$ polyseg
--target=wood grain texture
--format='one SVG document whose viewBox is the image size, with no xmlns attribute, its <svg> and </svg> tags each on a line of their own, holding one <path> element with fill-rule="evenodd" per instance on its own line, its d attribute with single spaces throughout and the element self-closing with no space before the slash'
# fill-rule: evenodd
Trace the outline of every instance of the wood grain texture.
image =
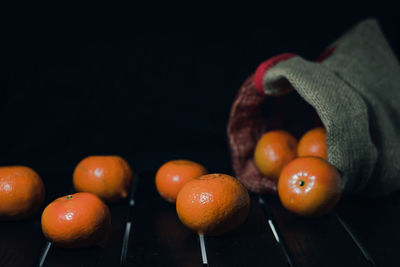
<svg viewBox="0 0 400 267">
<path fill-rule="evenodd" d="M 399 229 L 400 221 L 400 195 L 398 194 L 386 199 L 372 199 L 356 198 L 348 199 L 340 203 L 337 212 L 344 222 L 348 225 L 349 229 L 356 237 L 377 266 L 399 266 L 400 233 Z"/>
<path fill-rule="evenodd" d="M 45 245 L 46 241 L 41 231 L 40 218 L 40 214 L 30 219 L 20 222 L 1 222 L 0 233 L 0 266 L 17 266 L 15 267 L 33 266 L 37 265 L 42 248 Z"/>
<path fill-rule="evenodd" d="M 245 223 L 230 233 L 216 237 L 205 237 L 205 243 L 209 266 L 288 266 L 288 261 L 283 250 L 276 241 L 268 223 L 268 218 L 272 218 L 293 266 L 375 266 L 399 266 L 397 261 L 400 218 L 400 195 L 385 199 L 368 200 L 359 198 L 343 199 L 334 213 L 318 219 L 306 219 L 298 217 L 286 211 L 275 196 L 261 196 L 265 204 L 260 204 L 256 196 L 251 196 L 251 210 Z M 154 171 L 140 173 L 137 179 L 134 201 L 126 200 L 119 204 L 110 205 L 112 216 L 112 231 L 109 239 L 104 247 L 94 247 L 85 249 L 69 250 L 51 246 L 43 266 L 121 266 L 121 254 L 127 222 L 131 222 L 130 234 L 126 238 L 126 255 L 123 266 L 202 266 L 200 246 L 197 234 L 183 226 L 176 215 L 175 206 L 165 201 L 158 195 L 154 183 Z M 40 225 L 40 212 L 30 219 L 19 222 L 1 222 L 0 233 L 0 266 L 37 266 L 40 256 L 46 244 Z M 56 175 L 63 178 L 64 183 L 48 180 L 46 189 L 50 192 L 47 196 L 46 203 L 68 193 L 70 189 L 69 173 L 64 171 L 45 175 Z"/>
<path fill-rule="evenodd" d="M 210 266 L 286 266 L 288 265 L 283 254 L 274 238 L 273 234 L 269 228 L 267 219 L 258 201 L 257 196 L 251 194 L 251 208 L 248 216 L 245 222 L 235 230 L 222 236 L 212 237 L 206 237 L 207 254 Z"/>
<path fill-rule="evenodd" d="M 265 203 L 271 211 L 273 217 L 282 235 L 294 262 L 294 266 L 369 266 L 368 262 L 354 242 L 333 214 L 328 215 L 317 219 L 312 219 L 302 218 L 292 214 L 284 209 L 280 203 L 278 198 L 273 196 L 264 197 Z"/>
<path fill-rule="evenodd" d="M 132 215 L 132 228 L 128 248 L 128 252 L 126 262 L 126 266 L 202 266 L 200 247 L 197 234 L 191 231 L 182 225 L 177 216 L 174 204 L 169 203 L 161 198 L 157 193 L 154 182 L 155 176 L 155 172 L 145 172 L 139 175 L 134 211 Z"/>
</svg>

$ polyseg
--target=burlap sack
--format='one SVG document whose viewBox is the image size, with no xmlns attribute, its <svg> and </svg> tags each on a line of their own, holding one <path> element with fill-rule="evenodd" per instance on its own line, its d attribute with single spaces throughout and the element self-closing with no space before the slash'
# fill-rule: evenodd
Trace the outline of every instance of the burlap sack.
<svg viewBox="0 0 400 267">
<path fill-rule="evenodd" d="M 400 184 L 400 70 L 399 63 L 384 37 L 376 21 L 371 18 L 358 24 L 330 46 L 319 61 L 309 61 L 292 54 L 283 54 L 269 60 L 260 65 L 255 74 L 249 77 L 242 86 L 232 107 L 228 125 L 228 135 L 231 151 L 233 168 L 236 175 L 250 190 L 261 193 L 276 192 L 276 183 L 261 175 L 255 167 L 253 160 L 253 150 L 258 139 L 267 130 L 282 128 L 294 131 L 297 136 L 319 123 L 312 114 L 315 110 L 327 131 L 328 161 L 336 167 L 342 175 L 342 185 L 345 193 L 364 193 L 370 196 L 385 196 L 399 188 Z"/>
</svg>

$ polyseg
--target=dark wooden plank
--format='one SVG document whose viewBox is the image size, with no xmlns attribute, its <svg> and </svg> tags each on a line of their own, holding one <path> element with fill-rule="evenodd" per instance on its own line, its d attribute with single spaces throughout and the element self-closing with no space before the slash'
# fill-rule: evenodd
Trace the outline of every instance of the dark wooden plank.
<svg viewBox="0 0 400 267">
<path fill-rule="evenodd" d="M 44 245 L 45 245 L 46 241 L 41 232 L 40 218 L 40 214 L 39 214 L 30 219 L 19 222 L 1 222 L 0 233 L 0 266 L 33 266 L 37 265 L 39 256 Z"/>
<path fill-rule="evenodd" d="M 399 255 L 400 247 L 399 243 L 400 239 L 400 233 L 399 229 L 400 221 L 400 199 L 398 194 L 395 198 L 379 199 L 370 199 L 358 198 L 346 199 L 340 203 L 337 212 L 338 215 L 348 227 L 350 232 L 356 237 L 366 252 L 378 266 L 400 266 Z"/>
<path fill-rule="evenodd" d="M 43 265 L 46 266 L 119 266 L 120 262 L 124 231 L 125 231 L 125 221 L 127 216 L 127 212 L 129 208 L 127 200 L 120 203 L 109 205 L 111 213 L 112 223 L 110 235 L 104 247 L 95 246 L 93 247 L 81 249 L 67 249 L 59 248 L 53 245 L 52 245 Z"/>
<path fill-rule="evenodd" d="M 267 210 L 269 209 L 284 240 L 293 261 L 294 266 L 369 266 L 369 263 L 355 243 L 337 219 L 333 213 L 320 218 L 314 219 L 302 218 L 287 211 L 282 207 L 278 198 L 274 196 L 263 196 Z"/>
<path fill-rule="evenodd" d="M 218 237 L 206 237 L 205 239 L 208 261 L 210 266 L 289 266 L 269 227 L 267 218 L 263 210 L 258 201 L 258 196 L 251 194 L 251 208 L 248 217 L 244 223 L 234 231 Z"/>
<path fill-rule="evenodd" d="M 156 190 L 154 182 L 155 172 L 144 172 L 139 174 L 132 224 L 132 228 L 128 248 L 128 252 L 126 262 L 126 266 L 202 266 L 201 256 L 199 243 L 197 235 L 182 225 L 177 216 L 175 209 L 175 205 L 168 203 L 159 196 Z"/>
</svg>

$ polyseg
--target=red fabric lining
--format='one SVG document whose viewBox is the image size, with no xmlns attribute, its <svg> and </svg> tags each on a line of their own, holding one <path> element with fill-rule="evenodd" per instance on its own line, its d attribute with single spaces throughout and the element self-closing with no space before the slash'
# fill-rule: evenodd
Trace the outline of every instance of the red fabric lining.
<svg viewBox="0 0 400 267">
<path fill-rule="evenodd" d="M 323 61 L 330 56 L 331 56 L 332 53 L 336 50 L 337 46 L 335 45 L 331 47 L 330 47 L 320 54 L 320 56 L 314 61 L 318 62 L 322 62 Z"/>
<path fill-rule="evenodd" d="M 261 63 L 257 68 L 254 75 L 254 85 L 257 91 L 263 94 L 265 94 L 264 88 L 263 85 L 263 80 L 266 73 L 270 68 L 280 62 L 288 59 L 297 55 L 293 53 L 283 53 L 270 58 L 267 60 Z"/>
</svg>

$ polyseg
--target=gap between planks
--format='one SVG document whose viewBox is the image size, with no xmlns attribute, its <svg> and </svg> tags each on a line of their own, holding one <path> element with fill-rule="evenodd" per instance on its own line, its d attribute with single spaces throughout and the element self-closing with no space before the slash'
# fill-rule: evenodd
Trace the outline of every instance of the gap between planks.
<svg viewBox="0 0 400 267">
<path fill-rule="evenodd" d="M 277 226 L 274 224 L 273 217 L 270 211 L 268 206 L 260 195 L 258 198 L 260 204 L 263 208 L 268 221 L 268 225 L 274 236 L 276 241 L 279 245 L 286 258 L 288 262 L 289 266 L 294 266 L 287 248 Z M 345 231 L 350 237 L 357 247 L 361 252 L 366 260 L 370 263 L 370 266 L 374 267 L 377 265 L 366 249 L 361 243 L 359 239 L 357 238 L 355 234 L 348 225 L 340 216 L 335 209 L 334 214 L 336 218 Z"/>
<path fill-rule="evenodd" d="M 129 240 L 131 233 L 131 231 L 132 221 L 135 203 L 135 199 L 137 184 L 139 179 L 139 175 L 134 175 L 131 191 L 129 199 L 128 210 L 126 218 L 126 222 L 124 234 L 123 239 L 122 250 L 121 248 L 120 266 L 122 267 L 126 266 L 126 261 L 128 250 Z"/>
<path fill-rule="evenodd" d="M 208 266 L 208 261 L 207 257 L 206 248 L 204 237 L 204 235 L 202 234 L 198 234 L 199 238 L 201 252 L 202 260 L 203 267 Z"/>
<path fill-rule="evenodd" d="M 355 234 L 350 228 L 348 225 L 341 217 L 337 212 L 335 209 L 334 214 L 335 216 L 348 235 L 349 235 L 352 240 L 356 245 L 366 259 L 370 264 L 370 266 L 376 267 L 376 264 L 366 249 L 361 243 L 359 239 L 357 238 Z"/>
<path fill-rule="evenodd" d="M 52 242 L 47 241 L 47 242 L 39 259 L 39 267 L 43 267 L 44 265 L 45 260 L 47 256 L 52 244 L 50 243 Z"/>
<path fill-rule="evenodd" d="M 129 208 L 128 212 L 126 225 L 124 235 L 122 248 L 121 253 L 120 266 L 122 267 L 126 266 L 126 259 L 128 251 L 129 239 L 131 232 L 133 209 L 135 205 L 135 196 L 137 185 L 139 178 L 137 175 L 134 180 L 134 183 L 132 189 L 131 196 L 129 202 Z M 204 235 L 200 234 L 199 235 L 199 240 L 203 267 L 209 267 L 206 249 L 206 243 L 204 237 Z"/>
<path fill-rule="evenodd" d="M 279 229 L 275 223 L 273 219 L 272 213 L 270 211 L 268 206 L 265 202 L 263 198 L 260 196 L 258 196 L 258 202 L 261 206 L 267 219 L 269 229 L 270 229 L 274 236 L 275 240 L 278 244 L 289 266 L 292 267 L 294 266 L 293 262 L 289 253 L 287 247 L 281 234 L 280 233 Z"/>
</svg>

